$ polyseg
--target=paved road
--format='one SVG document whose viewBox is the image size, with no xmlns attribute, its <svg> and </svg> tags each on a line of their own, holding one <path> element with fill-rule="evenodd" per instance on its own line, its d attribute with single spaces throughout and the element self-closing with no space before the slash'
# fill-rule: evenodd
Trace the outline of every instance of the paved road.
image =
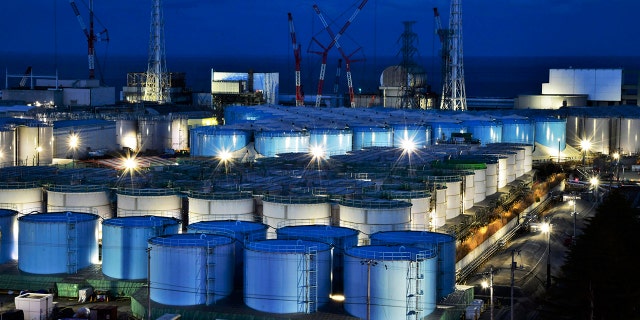
<svg viewBox="0 0 640 320">
<path fill-rule="evenodd" d="M 514 271 L 514 319 L 523 319 L 530 320 L 537 319 L 539 300 L 545 294 L 547 279 L 547 268 L 549 263 L 553 282 L 553 275 L 558 274 L 564 261 L 564 257 L 574 231 L 574 219 L 571 213 L 574 207 L 568 201 L 554 204 L 545 214 L 546 219 L 550 219 L 552 227 L 549 240 L 548 234 L 537 231 L 523 232 L 517 235 L 499 251 L 479 268 L 476 274 L 468 278 L 466 284 L 475 286 L 475 294 L 477 298 L 482 298 L 487 303 L 486 310 L 482 315 L 481 319 L 490 319 L 490 308 L 488 304 L 490 293 L 490 289 L 483 289 L 479 284 L 484 280 L 488 281 L 490 269 L 494 270 L 493 284 L 494 294 L 494 320 L 511 319 L 511 270 L 512 254 L 517 267 Z M 595 213 L 595 203 L 585 198 L 576 200 L 576 231 L 579 236 L 584 223 L 584 218 L 591 216 Z M 551 256 L 547 254 L 550 248 Z"/>
</svg>

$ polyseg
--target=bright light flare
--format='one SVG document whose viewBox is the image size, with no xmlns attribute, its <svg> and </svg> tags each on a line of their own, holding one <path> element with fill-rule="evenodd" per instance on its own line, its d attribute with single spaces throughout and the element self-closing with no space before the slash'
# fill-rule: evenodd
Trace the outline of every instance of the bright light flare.
<svg viewBox="0 0 640 320">
<path fill-rule="evenodd" d="M 410 153 L 414 152 L 417 148 L 416 144 L 413 140 L 409 139 L 403 139 L 401 142 L 401 147 L 404 151 L 405 152 Z"/>
<path fill-rule="evenodd" d="M 76 149 L 79 145 L 79 137 L 75 134 L 71 134 L 68 139 L 68 144 L 71 149 Z"/>
<path fill-rule="evenodd" d="M 483 280 L 481 283 L 482 288 L 486 288 L 485 289 L 489 287 L 489 282 L 487 280 Z"/>
<path fill-rule="evenodd" d="M 547 222 L 546 222 L 541 225 L 541 232 L 547 234 L 545 233 L 550 233 L 551 229 L 551 224 Z"/>
<path fill-rule="evenodd" d="M 43 148 L 41 146 L 37 146 L 36 148 L 36 152 L 40 153 L 41 151 L 42 153 Z"/>
<path fill-rule="evenodd" d="M 337 294 L 335 295 L 331 295 L 329 296 L 331 300 L 337 301 L 340 302 L 344 301 L 345 299 L 344 295 Z"/>
<path fill-rule="evenodd" d="M 124 159 L 124 165 L 127 170 L 132 171 L 130 170 L 135 170 L 138 166 L 138 164 L 135 158 L 131 157 L 128 157 Z"/>
<path fill-rule="evenodd" d="M 617 152 L 616 151 L 613 155 L 613 157 L 616 161 L 617 160 L 620 158 L 620 154 Z"/>
<path fill-rule="evenodd" d="M 323 147 L 321 146 L 312 146 L 310 150 L 311 155 L 315 158 L 324 158 L 325 156 L 325 151 Z"/>
<path fill-rule="evenodd" d="M 591 184 L 591 185 L 596 186 L 599 184 L 599 179 L 597 177 L 593 177 L 589 180 Z"/>
<path fill-rule="evenodd" d="M 584 151 L 588 151 L 591 147 L 591 143 L 590 141 L 585 139 L 586 140 L 581 140 L 580 145 L 582 150 Z"/>
<path fill-rule="evenodd" d="M 225 163 L 231 160 L 232 158 L 232 153 L 226 150 L 222 150 L 218 155 L 219 159 Z"/>
</svg>

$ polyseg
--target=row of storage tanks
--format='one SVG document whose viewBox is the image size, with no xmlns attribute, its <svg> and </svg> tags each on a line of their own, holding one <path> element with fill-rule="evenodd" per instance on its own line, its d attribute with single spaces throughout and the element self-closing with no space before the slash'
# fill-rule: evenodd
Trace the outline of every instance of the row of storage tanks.
<svg viewBox="0 0 640 320">
<path fill-rule="evenodd" d="M 62 184 L 42 186 L 34 182 L 16 182 L 0 184 L 0 203 L 21 213 L 35 212 L 78 211 L 94 213 L 104 218 L 150 215 L 169 217 L 191 222 L 225 219 L 253 221 L 257 218 L 274 229 L 285 223 L 298 222 L 327 224 L 332 221 L 339 221 L 340 225 L 354 228 L 367 235 L 380 231 L 403 230 L 408 226 L 434 229 L 443 226 L 447 220 L 453 219 L 516 179 L 532 169 L 532 146 L 499 144 L 482 148 L 474 154 L 439 162 L 438 166 L 421 174 L 427 182 L 409 191 L 377 186 L 372 180 L 373 187 L 381 189 L 363 197 L 346 197 L 337 201 L 330 201 L 329 197 L 294 191 L 289 195 L 271 194 L 255 194 L 248 192 L 211 192 L 193 191 L 185 192 L 171 188 L 149 188 L 139 189 L 127 188 L 111 189 L 104 185 L 70 185 Z M 279 182 L 284 185 L 293 183 L 291 179 Z M 114 198 L 116 203 L 114 211 L 112 204 Z M 260 179 L 257 184 L 265 183 Z"/>
<path fill-rule="evenodd" d="M 455 238 L 446 234 L 423 231 L 382 231 L 369 235 L 369 245 L 359 245 L 360 231 L 346 227 L 323 225 L 291 225 L 278 228 L 276 238 L 268 238 L 268 225 L 257 222 L 237 220 L 217 220 L 196 222 L 187 226 L 187 233 L 180 233 L 180 221 L 174 218 L 155 216 L 130 216 L 102 220 L 102 271 L 105 276 L 123 280 L 150 279 L 150 299 L 161 304 L 179 306 L 209 305 L 227 297 L 241 284 L 245 304 L 252 309 L 273 313 L 311 313 L 326 305 L 333 295 L 343 294 L 345 311 L 362 319 L 368 314 L 375 319 L 398 319 L 414 313 L 420 319 L 432 312 L 438 301 L 454 291 L 455 281 Z M 0 257 L 7 260 L 6 253 L 18 249 L 18 268 L 25 272 L 40 274 L 73 273 L 98 262 L 98 215 L 79 212 L 60 212 L 31 214 L 18 217 L 16 210 L 0 210 L 0 227 L 3 232 Z M 17 237 L 13 232 L 18 224 Z"/>
</svg>

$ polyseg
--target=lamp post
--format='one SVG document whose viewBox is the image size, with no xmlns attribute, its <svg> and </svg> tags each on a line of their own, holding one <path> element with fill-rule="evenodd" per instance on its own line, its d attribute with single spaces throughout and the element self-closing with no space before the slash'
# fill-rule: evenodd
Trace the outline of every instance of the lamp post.
<svg viewBox="0 0 640 320">
<path fill-rule="evenodd" d="M 542 232 L 547 234 L 547 242 L 548 246 L 547 255 L 547 265 L 546 284 L 546 288 L 549 289 L 551 285 L 551 261 L 550 257 L 551 253 L 550 236 L 551 232 L 551 226 L 550 222 L 546 222 L 542 224 Z"/>
<path fill-rule="evenodd" d="M 494 271 L 492 266 L 490 266 L 489 275 L 490 282 L 488 284 L 485 280 L 481 284 L 483 288 L 487 288 L 488 287 L 490 291 L 490 320 L 494 320 L 494 316 L 493 289 L 493 275 Z"/>
<path fill-rule="evenodd" d="M 362 265 L 366 264 L 367 266 L 367 286 L 366 307 L 366 320 L 370 320 L 371 318 L 371 309 L 370 311 L 371 303 L 371 267 L 377 265 L 377 261 L 371 259 L 367 259 L 367 260 L 360 261 Z"/>
<path fill-rule="evenodd" d="M 79 145 L 79 140 L 78 136 L 74 133 L 73 133 L 69 136 L 68 143 L 69 148 L 72 152 L 72 167 L 75 167 L 75 162 L 76 152 Z"/>
<path fill-rule="evenodd" d="M 576 206 L 577 198 L 575 194 L 572 195 L 572 201 L 571 199 L 570 205 L 573 205 L 573 209 L 571 214 L 573 217 L 573 236 L 572 241 L 575 241 L 576 235 L 576 231 L 577 215 Z"/>
<path fill-rule="evenodd" d="M 516 251 L 519 256 L 520 254 L 520 250 L 516 250 L 515 249 L 511 250 L 511 287 L 511 296 L 510 305 L 511 303 L 510 312 L 510 319 L 513 320 L 514 318 L 514 287 L 515 269 L 517 268 L 517 264 L 515 261 L 515 257 Z"/>
<path fill-rule="evenodd" d="M 559 137 L 558 142 L 558 164 L 560 163 L 561 153 L 561 141 Z"/>
<path fill-rule="evenodd" d="M 591 186 L 593 187 L 593 194 L 595 198 L 596 203 L 598 203 L 598 187 L 599 181 L 598 177 L 595 177 L 595 176 L 590 179 Z"/>
</svg>

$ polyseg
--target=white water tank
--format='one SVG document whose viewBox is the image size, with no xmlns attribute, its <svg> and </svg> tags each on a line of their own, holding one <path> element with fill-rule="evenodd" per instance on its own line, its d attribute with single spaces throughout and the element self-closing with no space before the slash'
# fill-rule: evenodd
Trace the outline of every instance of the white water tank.
<svg viewBox="0 0 640 320">
<path fill-rule="evenodd" d="M 181 213 L 182 201 L 177 191 L 172 189 L 142 189 L 122 188 L 117 191 L 117 217 L 151 215 L 165 217 L 170 217 L 182 220 Z"/>
<path fill-rule="evenodd" d="M 405 230 L 411 221 L 411 203 L 404 201 L 378 199 L 373 198 L 369 199 L 353 199 L 343 200 L 339 202 L 340 212 L 340 226 L 352 228 L 360 231 L 359 239 L 361 243 L 367 243 L 370 234 L 380 231 Z"/>
<path fill-rule="evenodd" d="M 225 192 L 211 193 L 191 192 L 188 197 L 189 205 L 188 219 L 190 224 L 202 221 L 227 220 L 254 221 L 254 200 L 252 194 L 245 192 Z"/>
</svg>

